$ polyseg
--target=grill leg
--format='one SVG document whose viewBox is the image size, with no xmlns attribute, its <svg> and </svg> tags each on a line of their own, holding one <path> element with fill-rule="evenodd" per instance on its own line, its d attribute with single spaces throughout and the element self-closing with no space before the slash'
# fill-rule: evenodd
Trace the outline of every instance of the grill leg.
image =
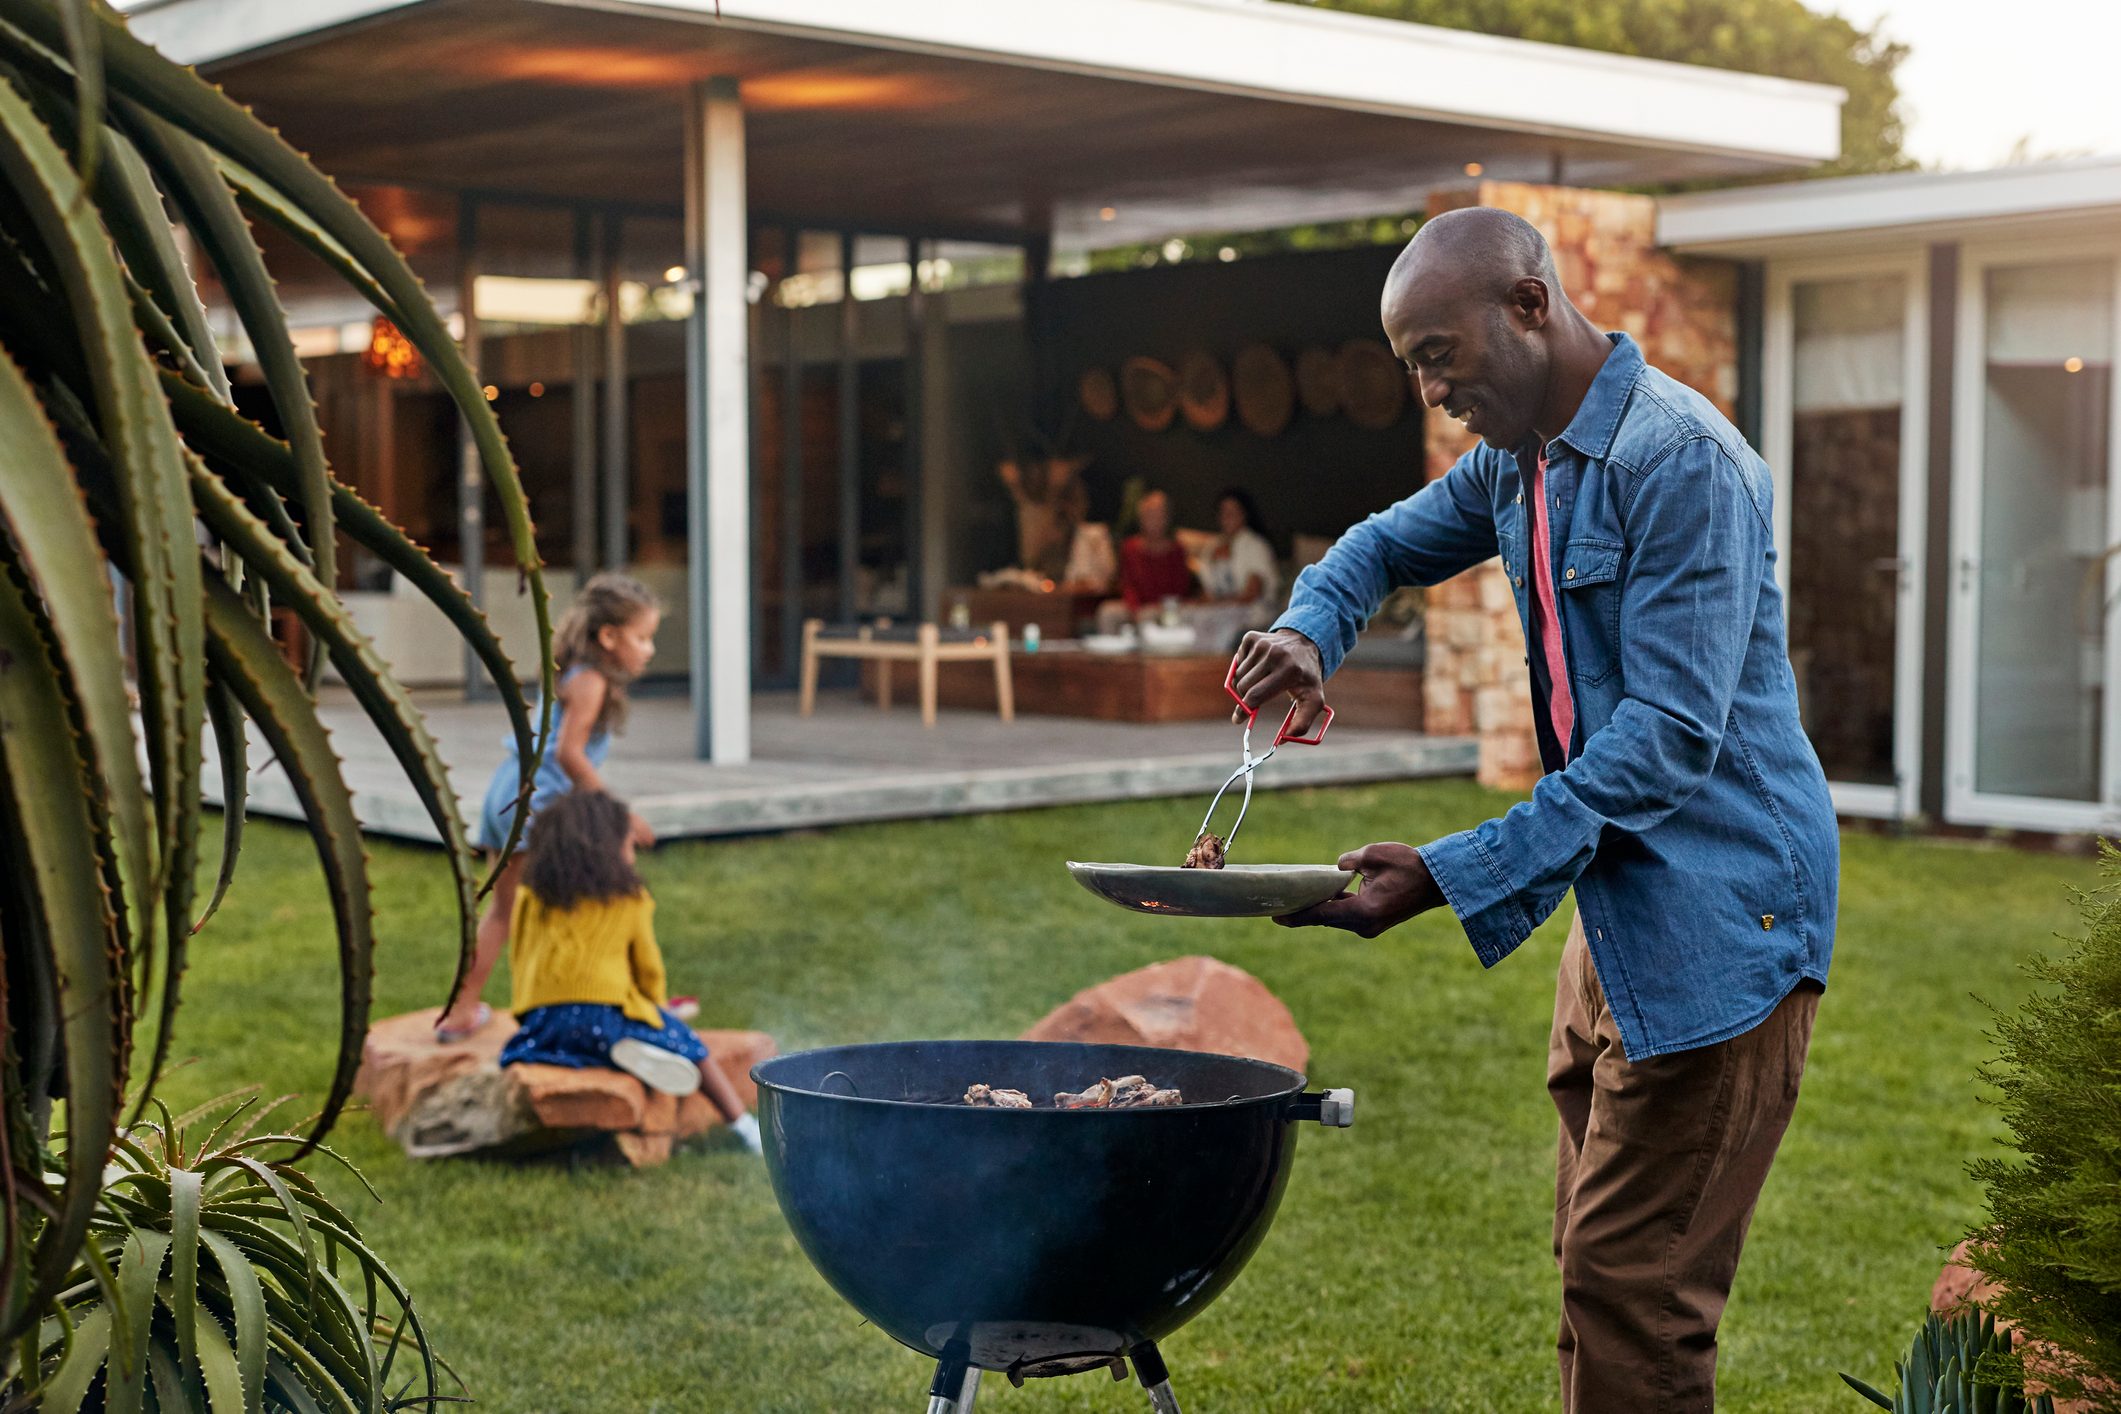
<svg viewBox="0 0 2121 1414">
<path fill-rule="evenodd" d="M 1130 1353 L 1137 1378 L 1148 1394 L 1151 1408 L 1156 1414 L 1183 1414 L 1170 1386 L 1168 1370 L 1155 1344 L 1146 1341 L 1134 1347 Z"/>
<path fill-rule="evenodd" d="M 927 1414 L 972 1414 L 982 1374 L 981 1370 L 954 1356 L 946 1355 L 938 1364 L 931 1388 Z"/>
</svg>

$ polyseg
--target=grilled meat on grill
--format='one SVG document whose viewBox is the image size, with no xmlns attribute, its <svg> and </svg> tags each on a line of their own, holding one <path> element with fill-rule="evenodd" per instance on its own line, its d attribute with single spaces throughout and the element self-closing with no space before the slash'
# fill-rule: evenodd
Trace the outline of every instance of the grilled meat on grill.
<svg viewBox="0 0 2121 1414">
<path fill-rule="evenodd" d="M 1222 869 L 1225 865 L 1225 843 L 1221 838 L 1211 833 L 1203 832 L 1189 851 L 1182 867 L 1189 869 Z"/>
<path fill-rule="evenodd" d="M 1054 1096 L 1054 1107 L 1064 1109 L 1116 1109 L 1177 1106 L 1184 1102 L 1178 1089 L 1160 1088 L 1138 1074 L 1115 1078 L 1104 1078 L 1080 1092 L 1061 1092 Z M 1036 1108 L 1034 1102 L 1022 1091 L 974 1083 L 964 1094 L 963 1103 L 969 1106 L 1020 1109 Z"/>
<path fill-rule="evenodd" d="M 1055 1094 L 1055 1106 L 1062 1109 L 1159 1107 L 1183 1104 L 1182 1094 L 1177 1090 L 1158 1088 L 1139 1074 L 1114 1079 L 1104 1079 L 1080 1092 Z"/>
</svg>

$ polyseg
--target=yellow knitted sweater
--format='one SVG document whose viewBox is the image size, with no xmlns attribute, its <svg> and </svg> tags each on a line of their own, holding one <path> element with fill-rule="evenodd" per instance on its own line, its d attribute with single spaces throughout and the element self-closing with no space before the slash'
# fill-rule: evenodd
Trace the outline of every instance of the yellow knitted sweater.
<svg viewBox="0 0 2121 1414">
<path fill-rule="evenodd" d="M 538 1007 L 566 1003 L 592 1003 L 618 1006 L 630 1018 L 653 1026 L 663 1023 L 659 1009 L 666 1003 L 666 975 L 652 925 L 654 902 L 645 891 L 631 897 L 581 902 L 568 909 L 553 909 L 527 886 L 518 888 L 511 921 L 512 1010 L 519 1016 Z"/>
</svg>

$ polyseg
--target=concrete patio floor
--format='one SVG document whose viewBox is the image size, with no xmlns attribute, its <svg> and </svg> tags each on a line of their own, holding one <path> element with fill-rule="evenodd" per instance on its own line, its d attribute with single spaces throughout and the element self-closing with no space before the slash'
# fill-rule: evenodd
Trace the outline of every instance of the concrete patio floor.
<svg viewBox="0 0 2121 1414">
<path fill-rule="evenodd" d="M 990 713 L 944 712 L 928 731 L 911 705 L 886 713 L 850 693 L 825 693 L 811 719 L 797 715 L 793 694 L 764 694 L 753 698 L 753 762 L 721 767 L 694 759 L 689 704 L 683 696 L 641 695 L 605 769 L 606 780 L 666 838 L 737 835 L 843 824 L 1212 792 L 1238 762 L 1239 732 L 1222 723 L 1129 724 L 1025 715 L 1006 725 Z M 1319 748 L 1284 749 L 1257 779 L 1266 788 L 1471 774 L 1478 754 L 1472 739 L 1342 726 Z M 377 834 L 435 843 L 438 834 L 377 733 L 343 690 L 325 689 L 323 711 L 364 827 Z M 419 700 L 472 825 L 491 773 L 504 752 L 505 720 L 498 706 L 437 692 Z M 296 797 L 254 732 L 249 806 L 251 813 L 297 819 Z M 205 779 L 218 804 L 218 768 L 210 758 Z"/>
</svg>

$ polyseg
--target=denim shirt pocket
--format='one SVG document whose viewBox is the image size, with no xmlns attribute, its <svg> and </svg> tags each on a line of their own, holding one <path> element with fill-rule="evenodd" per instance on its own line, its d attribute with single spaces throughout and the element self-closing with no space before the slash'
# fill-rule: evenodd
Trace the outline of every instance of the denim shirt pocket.
<svg viewBox="0 0 2121 1414">
<path fill-rule="evenodd" d="M 1598 685 L 1610 678 L 1620 665 L 1620 571 L 1623 547 L 1600 539 L 1571 539 L 1565 547 L 1557 586 L 1562 592 L 1563 616 L 1572 671 L 1580 686 Z"/>
</svg>

